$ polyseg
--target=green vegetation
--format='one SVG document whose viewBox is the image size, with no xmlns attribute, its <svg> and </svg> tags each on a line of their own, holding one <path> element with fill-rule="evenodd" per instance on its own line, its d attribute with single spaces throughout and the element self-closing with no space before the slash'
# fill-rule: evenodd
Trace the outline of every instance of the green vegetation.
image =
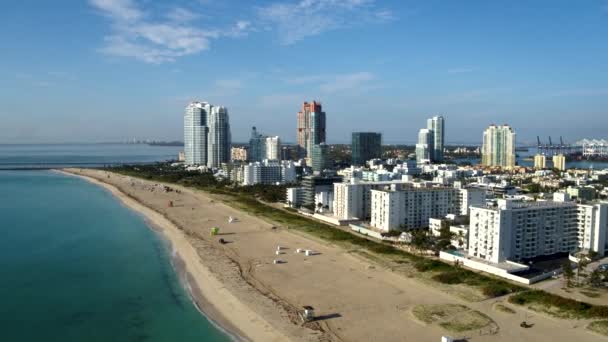
<svg viewBox="0 0 608 342">
<path fill-rule="evenodd" d="M 454 285 L 467 285 L 475 288 L 487 298 L 508 294 L 523 290 L 522 287 L 497 278 L 463 269 L 438 260 L 434 260 L 407 252 L 388 243 L 372 241 L 365 238 L 289 211 L 270 206 L 260 201 L 270 201 L 281 197 L 278 192 L 286 193 L 283 187 L 267 186 L 248 187 L 241 189 L 225 181 L 218 181 L 210 173 L 189 172 L 162 164 L 148 166 L 127 166 L 112 168 L 106 170 L 122 174 L 160 182 L 173 183 L 206 191 L 215 194 L 221 195 L 223 200 L 229 205 L 292 230 L 306 233 L 314 237 L 339 245 L 351 250 L 363 250 L 379 256 L 383 256 L 386 261 L 401 265 L 410 264 L 421 273 L 428 273 L 428 279 L 441 284 Z M 420 249 L 429 246 L 428 233 L 414 234 L 415 240 L 420 242 Z"/>
<path fill-rule="evenodd" d="M 412 312 L 415 317 L 426 324 L 432 324 L 436 323 L 445 329 L 452 332 L 462 332 L 481 329 L 488 327 L 497 329 L 497 325 L 491 318 L 484 314 L 462 305 L 450 304 L 442 305 L 419 305 L 413 308 Z"/>
<path fill-rule="evenodd" d="M 587 327 L 587 329 L 592 331 L 603 335 L 608 336 L 608 320 L 603 320 L 601 321 L 597 321 L 590 323 Z"/>
<path fill-rule="evenodd" d="M 538 290 L 534 290 L 517 293 L 509 298 L 509 302 L 514 304 L 527 306 L 533 310 L 547 313 L 558 318 L 572 318 L 577 319 L 600 318 L 608 318 L 608 306 L 594 305 L 559 296 Z"/>
</svg>

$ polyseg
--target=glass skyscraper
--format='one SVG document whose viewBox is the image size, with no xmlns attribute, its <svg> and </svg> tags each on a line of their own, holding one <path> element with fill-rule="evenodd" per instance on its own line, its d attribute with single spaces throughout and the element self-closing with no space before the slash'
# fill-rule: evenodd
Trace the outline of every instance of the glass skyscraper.
<svg viewBox="0 0 608 342">
<path fill-rule="evenodd" d="M 226 163 L 230 162 L 231 142 L 231 135 L 228 111 L 226 107 L 219 106 L 217 107 L 212 107 L 208 120 L 209 131 L 208 136 L 208 148 L 207 167 L 214 168 L 220 167 L 222 163 Z"/>
<path fill-rule="evenodd" d="M 444 118 L 441 116 L 435 116 L 427 120 L 427 129 L 433 132 L 433 146 L 430 152 L 431 155 L 430 158 L 432 162 L 442 162 L 444 158 L 443 156 L 444 148 L 444 140 L 445 136 L 444 125 Z"/>
<path fill-rule="evenodd" d="M 208 138 L 208 129 L 207 122 L 209 113 L 212 107 L 209 103 L 203 102 L 192 102 L 186 107 L 184 117 L 184 145 L 185 163 L 188 165 L 207 165 L 207 154 L 208 152 L 207 146 Z"/>
<path fill-rule="evenodd" d="M 371 159 L 377 158 L 381 158 L 382 154 L 382 138 L 381 133 L 369 132 L 353 132 L 352 135 L 351 149 L 352 153 L 352 165 L 360 166 L 365 165 L 365 162 Z"/>
</svg>

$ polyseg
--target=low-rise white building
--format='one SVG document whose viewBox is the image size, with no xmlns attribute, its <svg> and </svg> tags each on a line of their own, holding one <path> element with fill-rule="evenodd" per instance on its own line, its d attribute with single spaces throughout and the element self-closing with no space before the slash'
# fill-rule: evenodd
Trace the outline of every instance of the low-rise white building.
<svg viewBox="0 0 608 342">
<path fill-rule="evenodd" d="M 577 250 L 578 244 L 577 204 L 570 202 L 556 202 L 550 201 L 524 202 L 509 200 L 498 200 L 496 205 L 480 207 L 471 207 L 470 214 L 469 245 L 468 255 L 496 263 L 508 260 L 514 261 L 562 252 L 571 252 Z"/>
<path fill-rule="evenodd" d="M 460 192 L 457 188 L 420 186 L 421 187 L 407 186 L 399 187 L 392 184 L 390 189 L 375 190 L 371 190 L 371 226 L 375 227 L 384 231 L 395 230 L 403 230 L 428 227 L 430 218 L 439 217 L 443 217 L 449 214 L 456 214 L 460 212 L 460 208 L 458 207 Z"/>
<path fill-rule="evenodd" d="M 296 170 L 293 162 L 289 161 L 264 160 L 263 162 L 255 162 L 242 166 L 243 170 L 243 178 L 242 185 L 269 184 L 282 184 L 294 182 L 296 179 Z"/>
<path fill-rule="evenodd" d="M 333 213 L 339 220 L 350 220 L 354 219 L 367 220 L 371 217 L 371 190 L 383 189 L 389 187 L 393 184 L 403 184 L 408 182 L 400 181 L 384 181 L 374 182 L 360 181 L 353 178 L 350 182 L 338 183 L 334 183 L 333 208 Z"/>
</svg>

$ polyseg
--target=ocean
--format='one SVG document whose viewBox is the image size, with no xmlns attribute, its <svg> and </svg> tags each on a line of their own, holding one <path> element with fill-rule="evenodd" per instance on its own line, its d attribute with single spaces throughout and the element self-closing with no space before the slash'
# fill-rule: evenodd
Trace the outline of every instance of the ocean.
<svg viewBox="0 0 608 342">
<path fill-rule="evenodd" d="M 92 167 L 123 163 L 136 164 L 177 159 L 179 151 L 183 151 L 183 147 L 171 146 L 151 146 L 144 144 L 20 144 L 0 145 L 0 169 L 48 168 L 72 167 Z"/>
<path fill-rule="evenodd" d="M 229 341 L 230 338 L 199 312 L 191 300 L 184 282 L 173 267 L 170 247 L 157 233 L 149 228 L 143 218 L 125 207 L 107 191 L 78 178 L 67 176 L 51 171 L 5 171 L 0 171 L 0 341 L 113 341 Z"/>
</svg>

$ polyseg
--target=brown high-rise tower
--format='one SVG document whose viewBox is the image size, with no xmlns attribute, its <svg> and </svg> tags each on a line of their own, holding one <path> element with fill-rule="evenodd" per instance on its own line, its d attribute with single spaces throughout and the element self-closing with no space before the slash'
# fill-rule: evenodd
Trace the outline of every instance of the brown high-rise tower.
<svg viewBox="0 0 608 342">
<path fill-rule="evenodd" d="M 304 157 L 310 157 L 312 152 L 312 146 L 327 142 L 326 141 L 326 114 L 322 110 L 321 103 L 315 101 L 311 102 L 304 102 L 302 109 L 297 115 L 297 142 L 303 153 L 302 153 Z"/>
</svg>

